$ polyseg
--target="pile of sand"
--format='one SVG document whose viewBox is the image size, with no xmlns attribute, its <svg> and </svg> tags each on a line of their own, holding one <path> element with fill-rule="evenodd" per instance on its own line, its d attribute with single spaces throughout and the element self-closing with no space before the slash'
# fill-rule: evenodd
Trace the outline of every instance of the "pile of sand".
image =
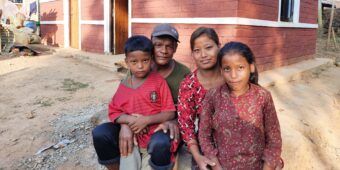
<svg viewBox="0 0 340 170">
<path fill-rule="evenodd" d="M 340 73 L 340 67 L 332 67 L 325 70 L 318 70 L 303 80 L 298 81 L 287 84 L 283 84 L 269 88 L 272 93 L 280 121 L 283 141 L 283 151 L 282 156 L 285 161 L 285 169 L 340 169 L 340 81 L 339 77 Z"/>
</svg>

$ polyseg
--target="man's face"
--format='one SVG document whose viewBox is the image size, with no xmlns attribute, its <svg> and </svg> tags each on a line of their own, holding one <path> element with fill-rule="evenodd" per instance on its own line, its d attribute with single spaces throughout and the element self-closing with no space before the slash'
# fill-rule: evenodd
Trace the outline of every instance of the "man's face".
<svg viewBox="0 0 340 170">
<path fill-rule="evenodd" d="M 167 65 L 172 60 L 173 56 L 176 51 L 177 46 L 177 42 L 173 39 L 169 37 L 153 37 L 152 40 L 154 47 L 154 53 L 155 63 L 158 65 Z"/>
</svg>

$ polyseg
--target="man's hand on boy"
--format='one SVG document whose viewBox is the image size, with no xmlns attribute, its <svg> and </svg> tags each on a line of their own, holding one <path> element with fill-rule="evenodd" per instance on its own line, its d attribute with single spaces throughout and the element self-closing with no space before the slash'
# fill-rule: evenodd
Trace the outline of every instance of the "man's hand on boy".
<svg viewBox="0 0 340 170">
<path fill-rule="evenodd" d="M 170 136 L 170 138 L 176 140 L 174 141 L 178 141 L 180 137 L 180 135 L 178 125 L 177 118 L 176 120 L 172 120 L 161 123 L 154 131 L 155 132 L 160 131 L 158 130 L 163 130 L 164 133 L 167 133 L 169 130 Z"/>
<path fill-rule="evenodd" d="M 119 147 L 121 155 L 122 156 L 127 156 L 132 153 L 133 148 L 134 144 L 133 139 L 134 136 L 133 133 L 128 125 L 124 124 L 121 124 L 121 127 L 119 135 Z"/>
<path fill-rule="evenodd" d="M 144 130 L 142 129 L 145 129 L 149 124 L 149 118 L 150 117 L 141 115 L 135 114 L 132 115 L 138 117 L 132 121 L 128 122 L 130 123 L 128 124 L 132 131 L 136 134 L 138 134 Z"/>
</svg>

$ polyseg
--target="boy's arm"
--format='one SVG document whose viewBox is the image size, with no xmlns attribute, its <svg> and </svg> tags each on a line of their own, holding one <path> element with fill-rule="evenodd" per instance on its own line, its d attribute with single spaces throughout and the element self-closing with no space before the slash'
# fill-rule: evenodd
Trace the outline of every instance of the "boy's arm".
<svg viewBox="0 0 340 170">
<path fill-rule="evenodd" d="M 148 124 L 156 124 L 161 123 L 166 121 L 171 120 L 175 118 L 175 112 L 173 111 L 164 111 L 166 112 L 162 112 L 158 114 L 147 116 L 145 117 L 148 117 L 149 121 L 148 119 Z"/>
<path fill-rule="evenodd" d="M 160 113 L 151 115 L 145 116 L 140 115 L 136 120 L 129 124 L 129 125 L 134 132 L 139 132 L 143 129 L 148 125 L 161 123 L 175 118 L 175 110 L 176 110 L 171 94 L 170 90 L 164 78 L 160 84 L 159 94 L 161 106 L 161 111 Z"/>
<path fill-rule="evenodd" d="M 123 113 L 124 114 L 120 114 L 120 115 L 117 119 L 116 117 L 115 123 L 122 124 L 128 124 L 134 121 L 136 118 L 135 116 L 130 115 Z"/>
</svg>

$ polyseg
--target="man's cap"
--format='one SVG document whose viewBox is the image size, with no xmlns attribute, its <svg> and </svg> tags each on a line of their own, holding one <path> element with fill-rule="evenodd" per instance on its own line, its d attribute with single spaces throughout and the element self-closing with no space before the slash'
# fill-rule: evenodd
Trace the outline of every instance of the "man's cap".
<svg viewBox="0 0 340 170">
<path fill-rule="evenodd" d="M 173 38 L 178 42 L 179 42 L 179 35 L 177 29 L 172 26 L 169 24 L 157 24 L 159 25 L 155 26 L 151 35 L 152 37 L 165 36 L 165 35 L 169 36 Z"/>
</svg>

